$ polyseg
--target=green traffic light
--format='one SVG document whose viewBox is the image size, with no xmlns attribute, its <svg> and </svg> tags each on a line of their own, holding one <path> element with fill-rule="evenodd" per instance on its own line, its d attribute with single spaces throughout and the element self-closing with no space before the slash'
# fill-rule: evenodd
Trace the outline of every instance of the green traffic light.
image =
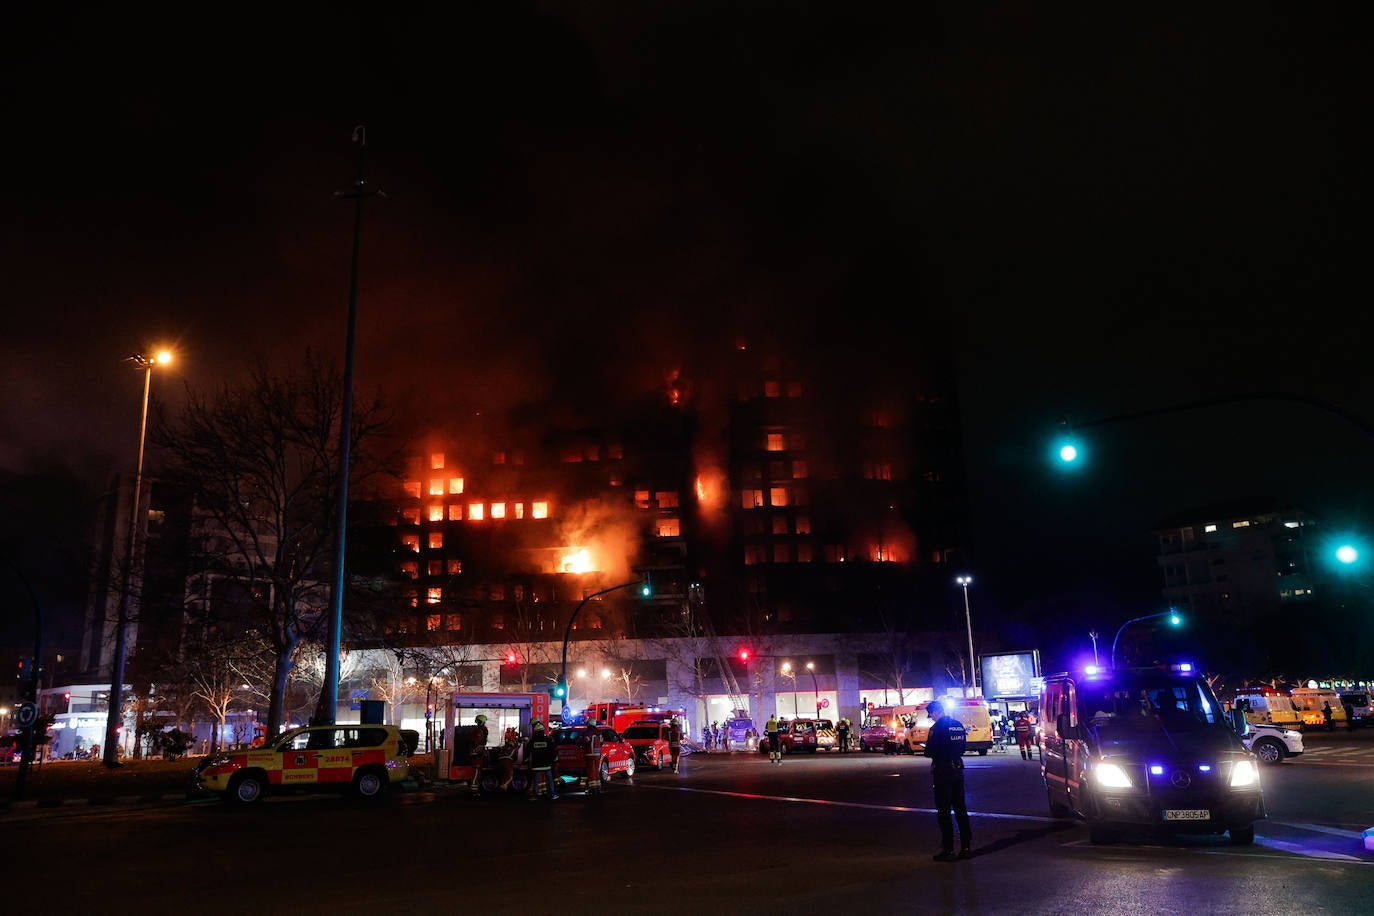
<svg viewBox="0 0 1374 916">
<path fill-rule="evenodd" d="M 1170 615 L 1169 621 L 1171 625 L 1176 626 L 1181 625 L 1181 618 L 1176 612 Z"/>
<path fill-rule="evenodd" d="M 1354 563 L 1358 560 L 1359 554 L 1358 550 L 1353 546 L 1349 544 L 1342 544 L 1335 552 L 1336 559 L 1343 564 L 1350 565 Z"/>
<path fill-rule="evenodd" d="M 1059 453 L 1060 460 L 1066 463 L 1072 463 L 1078 458 L 1078 450 L 1073 444 L 1065 444 L 1059 449 Z"/>
</svg>

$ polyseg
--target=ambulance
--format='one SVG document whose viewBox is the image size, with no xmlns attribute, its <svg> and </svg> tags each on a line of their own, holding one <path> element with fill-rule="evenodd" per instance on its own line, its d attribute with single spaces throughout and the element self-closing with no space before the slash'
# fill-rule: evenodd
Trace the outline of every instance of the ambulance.
<svg viewBox="0 0 1374 916">
<path fill-rule="evenodd" d="M 920 753 L 933 723 L 927 711 L 928 702 L 910 706 L 876 707 L 871 710 L 860 737 L 860 750 L 871 750 L 882 748 L 885 752 Z M 966 727 L 967 739 L 966 750 L 985 756 L 994 744 L 990 711 L 983 697 L 965 697 L 956 695 L 938 698 L 946 711 Z"/>
<path fill-rule="evenodd" d="M 1323 705 L 1328 703 L 1332 711 L 1332 727 L 1343 729 L 1347 727 L 1347 713 L 1337 692 L 1330 688 L 1294 688 L 1290 693 L 1291 699 L 1304 728 L 1311 730 L 1324 728 L 1326 723 Z"/>
<path fill-rule="evenodd" d="M 1233 706 L 1241 706 L 1245 711 L 1246 720 L 1254 724 L 1270 724 L 1295 729 L 1301 728 L 1301 720 L 1290 695 L 1272 686 L 1261 685 L 1259 686 L 1237 688 L 1232 701 Z"/>
</svg>

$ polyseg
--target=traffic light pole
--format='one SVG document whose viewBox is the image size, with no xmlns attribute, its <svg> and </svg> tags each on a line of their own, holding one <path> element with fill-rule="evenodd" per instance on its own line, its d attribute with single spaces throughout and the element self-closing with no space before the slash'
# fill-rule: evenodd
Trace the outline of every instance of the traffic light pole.
<svg viewBox="0 0 1374 916">
<path fill-rule="evenodd" d="M 570 617 L 565 629 L 562 647 L 562 661 L 559 685 L 563 688 L 564 694 L 562 698 L 566 704 L 567 696 L 567 665 L 568 647 L 571 630 L 580 612 L 589 601 L 612 592 L 629 588 L 645 586 L 648 579 L 641 579 L 609 587 L 593 593 L 585 597 L 579 604 Z"/>
</svg>

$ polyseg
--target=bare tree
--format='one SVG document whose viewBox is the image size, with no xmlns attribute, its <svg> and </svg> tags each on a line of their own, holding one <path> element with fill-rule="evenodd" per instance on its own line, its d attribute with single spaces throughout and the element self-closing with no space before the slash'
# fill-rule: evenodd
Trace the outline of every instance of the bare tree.
<svg viewBox="0 0 1374 916">
<path fill-rule="evenodd" d="M 211 753 L 219 749 L 230 709 L 237 703 L 246 703 L 250 698 L 243 689 L 252 675 L 253 662 L 271 653 L 269 645 L 254 632 L 239 636 L 216 634 L 203 641 L 183 661 L 182 668 L 192 696 L 203 706 L 215 724 L 211 740 Z"/>
<path fill-rule="evenodd" d="M 320 632 L 327 603 L 338 480 L 337 435 L 343 388 L 339 374 L 307 355 L 301 370 L 275 378 L 259 363 L 245 387 L 224 388 L 207 398 L 189 389 L 186 407 L 177 419 L 155 430 L 154 442 L 168 452 L 172 462 L 166 476 L 187 488 L 203 521 L 206 561 L 221 580 L 235 583 L 252 599 L 246 603 L 247 621 L 218 621 L 253 626 L 266 637 L 274 652 L 267 729 L 274 736 L 282 719 L 287 684 L 299 644 Z M 377 406 L 359 412 L 352 420 L 354 480 L 361 480 L 373 465 L 360 445 L 381 428 Z"/>
</svg>

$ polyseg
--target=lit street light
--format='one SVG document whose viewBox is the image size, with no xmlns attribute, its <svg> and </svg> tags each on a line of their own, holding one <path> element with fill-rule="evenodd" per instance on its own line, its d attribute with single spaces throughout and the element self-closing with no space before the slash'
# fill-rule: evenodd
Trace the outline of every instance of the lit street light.
<svg viewBox="0 0 1374 916">
<path fill-rule="evenodd" d="M 969 680 L 973 690 L 972 695 L 977 695 L 977 681 L 971 624 L 971 617 L 968 592 L 968 587 L 973 581 L 972 577 L 967 575 L 957 576 L 955 582 L 963 588 L 963 593 L 966 615 L 966 620 L 968 639 L 969 669 Z"/>
<path fill-rule="evenodd" d="M 148 407 L 152 370 L 155 365 L 171 363 L 172 353 L 163 349 L 151 357 L 136 354 L 127 359 L 135 368 L 143 370 L 145 376 L 144 383 L 136 469 L 131 501 L 123 579 L 115 629 L 115 648 L 112 662 L 111 681 L 102 763 L 108 767 L 119 767 L 118 741 L 122 718 L 122 695 L 127 653 L 127 634 L 130 612 L 132 570 L 137 555 L 136 544 L 140 528 L 139 515 Z"/>
<path fill-rule="evenodd" d="M 810 673 L 813 681 L 813 689 L 817 718 L 820 718 L 821 712 L 818 684 L 814 669 L 814 662 L 808 660 L 806 667 Z"/>
<path fill-rule="evenodd" d="M 796 690 L 796 676 L 792 671 L 792 667 L 790 662 L 783 662 L 781 669 L 781 674 L 792 681 L 792 690 L 794 701 L 794 718 L 798 718 L 799 714 Z"/>
<path fill-rule="evenodd" d="M 1180 626 L 1181 618 L 1175 610 L 1171 610 L 1141 616 L 1128 620 L 1121 625 L 1114 637 L 1112 643 L 1110 659 L 1112 667 L 1116 668 L 1115 656 L 1117 643 L 1122 632 L 1130 625 L 1137 622 L 1162 617 L 1168 617 L 1171 626 Z"/>
</svg>

